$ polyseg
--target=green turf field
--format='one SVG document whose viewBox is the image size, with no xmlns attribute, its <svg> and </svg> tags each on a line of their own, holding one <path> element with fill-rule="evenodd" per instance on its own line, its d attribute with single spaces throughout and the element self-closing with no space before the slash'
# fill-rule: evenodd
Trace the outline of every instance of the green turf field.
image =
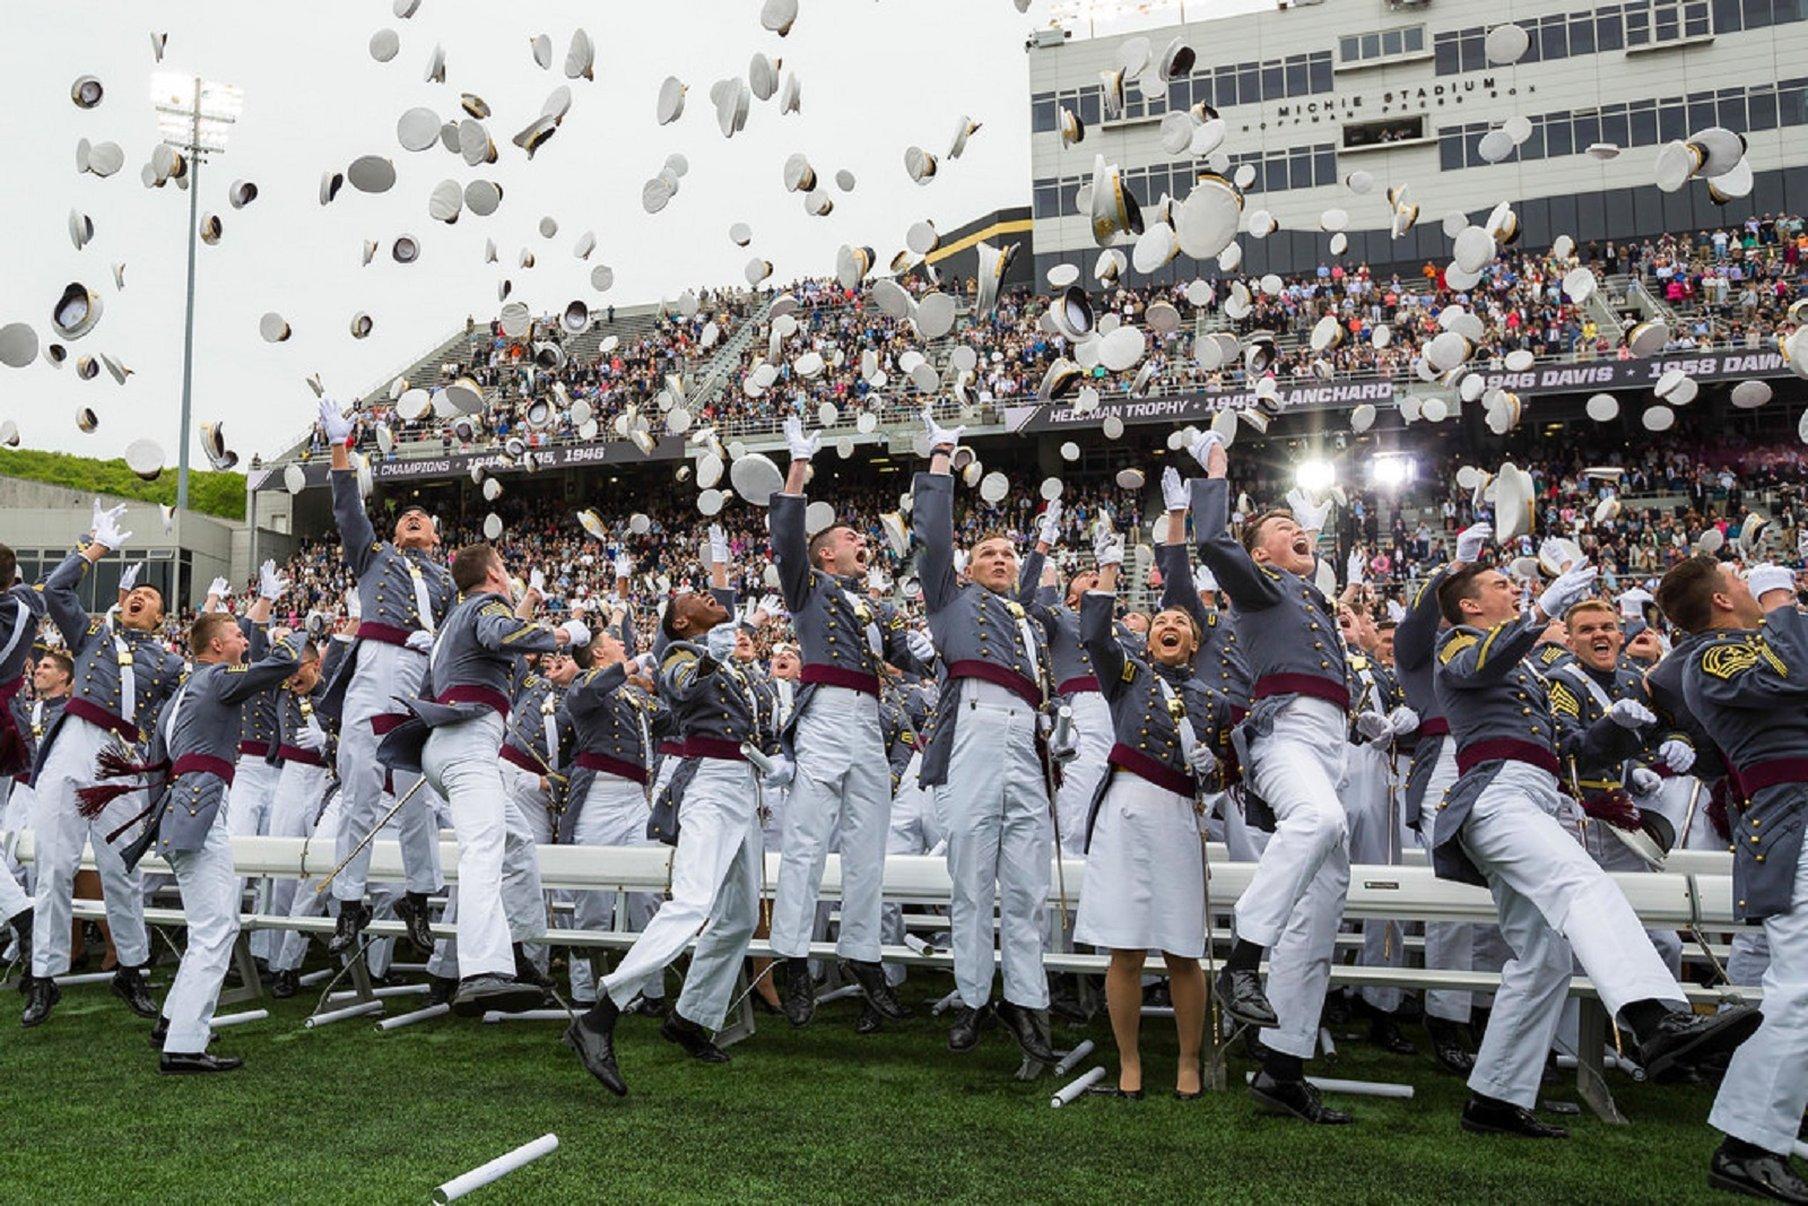
<svg viewBox="0 0 1808 1206">
<path fill-rule="evenodd" d="M 1531 1144 L 1468 1138 L 1455 1125 L 1463 1090 L 1424 1060 L 1394 1060 L 1348 1040 L 1323 1074 L 1414 1082 L 1417 1100 L 1342 1099 L 1358 1116 L 1353 1127 L 1319 1129 L 1254 1115 L 1241 1092 L 1184 1104 L 1169 1098 L 1175 1045 L 1166 1019 L 1149 1019 L 1144 1064 L 1152 1096 L 1142 1104 L 1094 1099 L 1051 1110 L 1051 1082 L 1016 1083 L 1016 1050 L 1000 1030 L 965 1057 L 946 1051 L 941 1020 L 917 1020 L 873 1038 L 853 1035 L 854 1004 L 832 1003 L 801 1033 L 768 1015 L 726 1068 L 693 1064 L 655 1036 L 655 1021 L 625 1017 L 618 1045 L 631 1096 L 610 1098 L 559 1044 L 554 1023 L 487 1026 L 445 1018 L 384 1035 L 363 1019 L 302 1031 L 314 995 L 274 1003 L 272 1019 L 222 1033 L 213 1049 L 246 1057 L 247 1069 L 224 1077 L 160 1078 L 146 1040 L 149 1028 L 100 987 L 69 988 L 51 1022 L 29 1033 L 16 1028 L 17 997 L 8 993 L 0 1033 L 0 1200 L 15 1202 L 424 1202 L 435 1184 L 550 1130 L 559 1134 L 559 1150 L 468 1201 L 1007 1201 L 1664 1202 L 1705 1199 L 1709 1089 L 1611 1083 L 1635 1126 L 1613 1127 L 1580 1118 L 1568 1143 Z M 905 993 L 922 1010 L 948 986 L 942 977 L 917 977 Z M 1089 1034 L 1108 1055 L 1108 1029 L 1057 1029 L 1063 1045 Z M 1238 1084 L 1248 1064 L 1233 1059 Z"/>
</svg>

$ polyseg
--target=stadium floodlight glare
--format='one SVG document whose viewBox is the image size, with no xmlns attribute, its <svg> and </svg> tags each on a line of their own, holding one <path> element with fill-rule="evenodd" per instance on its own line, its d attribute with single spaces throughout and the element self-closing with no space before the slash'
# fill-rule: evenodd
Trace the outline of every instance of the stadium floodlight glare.
<svg viewBox="0 0 1808 1206">
<path fill-rule="evenodd" d="M 1373 483 L 1387 489 L 1398 489 L 1408 481 L 1412 474 L 1412 463 L 1408 457 L 1395 455 L 1379 457 L 1372 462 L 1371 473 Z"/>
<path fill-rule="evenodd" d="M 1328 461 L 1314 459 L 1300 462 L 1296 469 L 1296 483 L 1301 488 L 1310 491 L 1328 491 L 1337 479 L 1334 466 Z"/>
<path fill-rule="evenodd" d="M 1055 0 L 1049 6 L 1049 17 L 1051 24 L 1088 37 L 1111 32 L 1128 24 L 1170 24 L 1187 20 L 1184 0 Z"/>
<path fill-rule="evenodd" d="M 187 278 L 176 507 L 178 515 L 187 510 L 191 438 L 193 338 L 195 305 L 195 276 L 200 167 L 209 155 L 224 155 L 231 128 L 243 111 L 243 91 L 237 87 L 178 73 L 157 73 L 152 76 L 150 98 L 156 113 L 160 140 L 183 153 L 188 163 L 186 182 L 189 195 Z"/>
</svg>

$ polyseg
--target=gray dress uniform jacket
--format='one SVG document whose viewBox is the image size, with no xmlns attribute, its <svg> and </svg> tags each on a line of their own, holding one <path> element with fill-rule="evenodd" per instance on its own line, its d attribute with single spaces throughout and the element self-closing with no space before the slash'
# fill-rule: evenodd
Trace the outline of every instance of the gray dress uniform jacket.
<svg viewBox="0 0 1808 1206">
<path fill-rule="evenodd" d="M 356 579 L 360 605 L 360 622 L 352 648 L 329 681 L 322 708 L 337 718 L 342 712 L 345 693 L 357 666 L 357 644 L 373 640 L 402 646 L 413 631 L 424 630 L 447 615 L 458 595 L 446 566 L 425 549 L 400 550 L 391 542 L 379 539 L 367 515 L 354 469 L 330 471 L 334 519 L 339 529 L 346 562 Z M 431 616 L 421 616 L 414 583 L 417 573 L 424 583 Z"/>
<path fill-rule="evenodd" d="M 595 776 L 600 773 L 626 778 L 647 787 L 651 782 L 656 743 L 672 731 L 671 714 L 661 701 L 628 681 L 626 662 L 582 672 L 564 693 L 560 717 L 568 731 L 565 738 L 568 746 L 566 803 L 558 819 L 559 841 L 570 843 Z"/>
<path fill-rule="evenodd" d="M 931 633 L 940 657 L 937 680 L 939 697 L 950 701 L 949 682 L 976 677 L 1003 687 L 1037 710 L 1045 706 L 1050 692 L 1048 643 L 1042 626 L 1030 620 L 1028 610 L 1014 598 L 956 578 L 953 563 L 953 477 L 947 474 L 917 473 L 913 484 L 915 533 L 924 541 L 918 567 Z M 939 709 L 924 749 L 919 784 L 926 788 L 946 784 L 957 718 L 962 709 L 951 707 Z"/>
<path fill-rule="evenodd" d="M 1096 591 L 1084 595 L 1080 612 L 1081 631 L 1112 717 L 1114 744 L 1108 755 L 1108 770 L 1097 786 L 1089 809 L 1085 832 L 1088 849 L 1099 808 L 1114 776 L 1128 772 L 1174 793 L 1194 798 L 1199 788 L 1215 789 L 1216 784 L 1200 784 L 1186 759 L 1181 732 L 1182 719 L 1191 724 L 1195 740 L 1212 749 L 1222 763 L 1232 725 L 1230 705 L 1221 693 L 1197 675 L 1193 666 L 1169 667 L 1144 656 L 1121 640 L 1114 631 L 1115 595 Z"/>
<path fill-rule="evenodd" d="M 1683 691 L 1690 707 L 1724 754 L 1735 801 L 1729 816 L 1733 833 L 1735 910 L 1738 917 L 1750 923 L 1790 911 L 1808 810 L 1808 616 L 1791 605 L 1770 612 L 1758 629 L 1722 630 L 1703 634 L 1684 649 Z"/>
<path fill-rule="evenodd" d="M 507 691 L 515 661 L 525 653 L 552 652 L 559 647 L 552 628 L 517 617 L 509 603 L 500 595 L 478 591 L 461 600 L 442 625 L 417 699 L 399 701 L 410 716 L 382 738 L 377 751 L 378 761 L 393 770 L 421 774 L 420 755 L 431 729 L 471 720 L 487 710 L 499 714 L 507 725 L 512 702 Z"/>
<path fill-rule="evenodd" d="M 1066 605 L 1058 588 L 1039 584 L 1047 556 L 1033 546 L 1025 556 L 1020 576 L 1018 600 L 1040 624 L 1045 634 L 1049 652 L 1049 676 L 1056 695 L 1065 697 L 1084 692 L 1098 692 L 1100 688 L 1089 654 L 1081 640 L 1079 613 Z"/>
<path fill-rule="evenodd" d="M 1584 728 L 1561 720 L 1553 709 L 1545 679 L 1530 666 L 1528 656 L 1545 628 L 1528 614 L 1487 631 L 1469 626 L 1454 626 L 1439 640 L 1435 688 L 1455 743 L 1459 777 L 1432 817 L 1432 861 L 1437 876 L 1481 885 L 1486 882 L 1461 849 L 1458 836 L 1480 794 L 1494 778 L 1505 760 L 1522 761 L 1546 770 L 1564 784 L 1566 758 L 1600 757 L 1629 731 L 1609 719 Z"/>
<path fill-rule="evenodd" d="M 32 781 L 31 769 L 39 746 L 63 710 L 67 696 L 30 700 L 18 696 L 12 700 L 7 710 L 22 743 L 23 753 L 22 768 L 13 775 L 17 782 L 28 784 Z"/>
<path fill-rule="evenodd" d="M 336 765 L 337 724 L 318 710 L 319 700 L 324 691 L 323 680 L 306 696 L 279 687 L 276 692 L 276 708 L 278 737 L 277 758 L 278 763 L 293 761 L 313 766 L 332 767 Z M 310 719 L 326 738 L 324 747 L 317 750 L 304 747 L 298 739 L 308 728 Z"/>
<path fill-rule="evenodd" d="M 1691 635 L 1680 639 L 1668 654 L 1647 672 L 1645 680 L 1653 711 L 1657 713 L 1661 730 L 1692 747 L 1696 756 L 1687 773 L 1712 790 L 1722 785 L 1727 773 L 1727 766 L 1721 750 L 1686 698 L 1684 683 L 1687 666 L 1704 637 Z M 1653 767 L 1660 775 L 1668 773 L 1661 763 Z"/>
<path fill-rule="evenodd" d="M 1249 709 L 1251 683 L 1249 669 L 1237 640 L 1234 615 L 1205 606 L 1193 586 L 1192 570 L 1186 545 L 1162 543 L 1156 547 L 1156 564 L 1163 578 L 1162 609 L 1181 609 L 1191 615 L 1203 635 L 1193 663 L 1196 675 L 1211 685 L 1230 704 L 1234 719 L 1240 721 Z"/>
<path fill-rule="evenodd" d="M 562 709 L 566 690 L 538 672 L 517 670 L 511 694 L 511 723 L 500 752 L 502 759 L 534 776 L 546 776 L 559 768 L 560 751 L 567 737 L 565 727 L 569 722 Z"/>
<path fill-rule="evenodd" d="M 20 774 L 30 767 L 31 755 L 20 729 L 13 723 L 10 705 L 24 687 L 24 666 L 32 652 L 34 635 L 47 607 L 43 592 L 24 584 L 17 584 L 0 594 L 0 776 Z"/>
<path fill-rule="evenodd" d="M 278 684 L 245 701 L 241 709 L 242 719 L 238 750 L 240 754 L 261 758 L 273 764 L 277 762 L 280 739 L 278 720 L 278 697 L 282 687 Z M 248 660 L 255 662 L 264 657 L 269 648 L 266 628 L 241 615 L 236 622 L 248 641 Z"/>
<path fill-rule="evenodd" d="M 152 798 L 158 801 L 152 825 L 160 854 L 201 850 L 219 808 L 225 803 L 234 775 L 242 707 L 260 693 L 278 684 L 295 672 L 300 637 L 292 635 L 272 645 L 264 658 L 234 665 L 216 663 L 197 666 L 178 690 L 154 740 L 170 765 L 152 785 Z"/>
<path fill-rule="evenodd" d="M 186 668 L 182 657 L 168 651 L 156 635 L 109 624 L 104 618 L 90 618 L 75 589 L 91 565 L 79 552 L 64 560 L 44 582 L 44 599 L 74 664 L 71 698 L 38 746 L 33 772 L 34 780 L 67 717 L 76 716 L 113 731 L 133 746 L 147 739 L 160 708 L 177 687 Z M 125 716 L 123 678 L 128 673 L 133 681 L 133 715 Z"/>
<path fill-rule="evenodd" d="M 1449 566 L 1440 567 L 1414 597 L 1395 630 L 1395 672 L 1408 706 L 1420 716 L 1406 783 L 1403 813 L 1407 825 L 1419 829 L 1431 775 L 1449 738 L 1450 727 L 1439 702 L 1434 682 L 1435 648 L 1441 616 L 1436 591 L 1447 576 Z"/>
<path fill-rule="evenodd" d="M 1625 659 L 1605 674 L 1591 669 L 1576 657 L 1545 674 L 1553 712 L 1563 725 L 1590 729 L 1603 719 L 1614 702 L 1625 699 L 1647 702 L 1642 674 Z M 1602 741 L 1582 744 L 1567 767 L 1565 785 L 1582 795 L 1577 801 L 1585 806 L 1596 794 L 1623 791 L 1631 763 L 1645 753 L 1646 743 L 1638 731 L 1615 724 L 1616 734 L 1602 726 Z"/>
</svg>

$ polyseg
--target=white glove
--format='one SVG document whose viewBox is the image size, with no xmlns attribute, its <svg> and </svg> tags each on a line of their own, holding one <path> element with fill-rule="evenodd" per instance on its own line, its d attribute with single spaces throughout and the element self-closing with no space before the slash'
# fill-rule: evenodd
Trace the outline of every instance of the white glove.
<svg viewBox="0 0 1808 1206">
<path fill-rule="evenodd" d="M 1108 565 L 1122 565 L 1125 557 L 1125 543 L 1122 535 L 1109 530 L 1101 529 L 1095 537 L 1094 546 L 1095 558 L 1100 567 Z"/>
<path fill-rule="evenodd" d="M 1794 578 L 1792 572 L 1787 568 L 1770 564 L 1761 564 L 1751 567 L 1746 574 L 1746 579 L 1754 599 L 1761 599 L 1769 592 L 1775 590 L 1783 590 L 1794 596 Z"/>
<path fill-rule="evenodd" d="M 1062 509 L 1059 499 L 1049 501 L 1038 521 L 1038 540 L 1053 547 L 1059 543 Z"/>
<path fill-rule="evenodd" d="M 1196 775 L 1204 776 L 1209 774 L 1215 769 L 1217 761 L 1216 756 L 1210 744 L 1206 742 L 1197 742 L 1186 760 L 1189 767 Z"/>
<path fill-rule="evenodd" d="M 782 426 L 790 456 L 793 461 L 812 459 L 821 446 L 822 439 L 820 431 L 806 434 L 802 420 L 799 416 L 794 415 L 787 418 Z"/>
<path fill-rule="evenodd" d="M 1329 499 L 1320 504 L 1313 504 L 1302 489 L 1295 487 L 1285 498 L 1296 524 L 1308 532 L 1323 532 L 1332 505 Z"/>
<path fill-rule="evenodd" d="M 564 632 L 568 637 L 567 649 L 573 649 L 588 646 L 592 638 L 591 630 L 583 621 L 573 618 L 558 626 L 558 630 Z"/>
<path fill-rule="evenodd" d="M 1635 700 L 1623 699 L 1614 702 L 1607 712 L 1607 717 L 1615 723 L 1627 729 L 1634 729 L 1657 722 L 1656 717 L 1647 707 Z"/>
<path fill-rule="evenodd" d="M 128 566 L 122 573 L 118 588 L 120 593 L 128 593 L 134 588 L 145 564 L 141 562 Z"/>
<path fill-rule="evenodd" d="M 953 553 L 952 559 L 954 572 L 958 575 L 965 573 L 968 562 L 968 555 L 965 550 L 956 548 Z"/>
<path fill-rule="evenodd" d="M 1401 705 L 1389 712 L 1387 718 L 1391 737 L 1397 738 L 1418 729 L 1420 722 L 1419 714 L 1409 706 Z"/>
<path fill-rule="evenodd" d="M 418 653 L 427 654 L 431 653 L 434 637 L 424 630 L 411 631 L 405 641 L 405 647 Z"/>
<path fill-rule="evenodd" d="M 275 560 L 267 560 L 260 566 L 259 577 L 259 596 L 264 599 L 274 601 L 287 592 L 291 584 L 288 579 L 282 576 L 277 569 Z"/>
<path fill-rule="evenodd" d="M 341 443 L 349 438 L 353 429 L 353 422 L 350 417 L 342 414 L 337 402 L 329 398 L 322 397 L 319 404 L 319 421 L 329 443 Z"/>
<path fill-rule="evenodd" d="M 1478 561 L 1482 551 L 1493 538 L 1492 525 L 1484 521 L 1470 526 L 1457 535 L 1455 560 L 1465 565 L 1472 565 Z"/>
<path fill-rule="evenodd" d="M 298 730 L 295 735 L 295 743 L 300 748 L 312 751 L 323 751 L 326 744 L 326 736 L 316 718 L 311 715 L 307 717 L 305 726 Z"/>
<path fill-rule="evenodd" d="M 528 583 L 528 590 L 543 597 L 545 593 L 545 577 L 542 570 L 535 568 L 530 571 Z"/>
<path fill-rule="evenodd" d="M 1048 745 L 1049 755 L 1052 761 L 1063 766 L 1078 756 L 1078 729 L 1070 725 L 1067 740 L 1060 741 L 1051 736 Z"/>
<path fill-rule="evenodd" d="M 925 407 L 922 415 L 929 438 L 929 442 L 932 454 L 937 451 L 952 451 L 966 431 L 963 425 L 952 428 L 944 428 L 938 425 L 930 408 Z"/>
<path fill-rule="evenodd" d="M 706 646 L 708 654 L 713 660 L 724 661 L 731 655 L 736 645 L 737 625 L 733 620 L 718 625 L 709 630 L 706 637 Z"/>
<path fill-rule="evenodd" d="M 770 760 L 772 764 L 772 770 L 761 777 L 762 786 L 769 788 L 781 788 L 790 785 L 795 779 L 796 769 L 793 760 L 782 755 L 773 755 Z"/>
<path fill-rule="evenodd" d="M 932 661 L 937 653 L 930 635 L 918 629 L 911 629 L 906 634 L 906 642 L 909 653 L 919 661 L 926 663 Z"/>
<path fill-rule="evenodd" d="M 346 592 L 345 597 L 345 608 L 347 616 L 354 621 L 361 620 L 361 597 L 357 590 L 353 589 Z"/>
<path fill-rule="evenodd" d="M 1678 775 L 1687 773 L 1694 764 L 1696 757 L 1696 751 L 1684 741 L 1673 738 L 1661 743 L 1657 751 L 1658 757 L 1670 771 Z"/>
<path fill-rule="evenodd" d="M 230 582 L 224 577 L 217 577 L 210 583 L 207 594 L 222 600 L 226 599 L 230 594 Z"/>
<path fill-rule="evenodd" d="M 1628 777 L 1628 785 L 1633 795 L 1641 797 L 1648 796 L 1657 791 L 1661 785 L 1662 779 L 1656 772 L 1644 767 L 1634 767 Z"/>
<path fill-rule="evenodd" d="M 1364 740 L 1372 743 L 1387 740 L 1392 734 L 1388 716 L 1380 712 L 1370 710 L 1359 713 L 1355 719 L 1355 727 L 1358 733 Z"/>
<path fill-rule="evenodd" d="M 658 662 L 657 657 L 649 651 L 639 655 L 634 659 L 634 663 L 643 675 L 650 678 L 656 676 L 658 669 Z"/>
<path fill-rule="evenodd" d="M 1220 588 L 1218 581 L 1212 571 L 1206 566 L 1202 564 L 1195 567 L 1193 573 L 1193 584 L 1196 592 L 1218 592 Z"/>
<path fill-rule="evenodd" d="M 1202 468 L 1207 468 L 1207 459 L 1213 447 L 1223 444 L 1223 439 L 1215 430 L 1207 429 L 1198 433 L 1188 445 L 1188 450 Z"/>
<path fill-rule="evenodd" d="M 110 551 L 116 551 L 124 546 L 125 542 L 130 539 L 131 533 L 122 531 L 118 524 L 126 511 L 124 503 L 109 510 L 102 510 L 100 503 L 96 500 L 93 511 L 93 525 L 92 536 L 93 542 L 100 545 Z"/>
<path fill-rule="evenodd" d="M 1190 506 L 1190 492 L 1186 481 L 1176 469 L 1171 465 L 1164 469 L 1161 479 L 1161 487 L 1164 503 L 1164 509 L 1168 511 L 1187 510 Z"/>
<path fill-rule="evenodd" d="M 727 565 L 729 561 L 729 545 L 724 529 L 718 524 L 712 524 L 708 529 L 708 537 L 711 561 L 713 565 Z"/>
<path fill-rule="evenodd" d="M 1598 572 L 1596 567 L 1584 564 L 1560 574 L 1538 598 L 1537 606 L 1548 618 L 1559 619 L 1576 603 L 1592 594 Z"/>
<path fill-rule="evenodd" d="M 617 555 L 613 562 L 612 571 L 614 577 L 618 579 L 629 578 L 633 575 L 634 563 L 633 558 L 625 552 Z"/>
</svg>

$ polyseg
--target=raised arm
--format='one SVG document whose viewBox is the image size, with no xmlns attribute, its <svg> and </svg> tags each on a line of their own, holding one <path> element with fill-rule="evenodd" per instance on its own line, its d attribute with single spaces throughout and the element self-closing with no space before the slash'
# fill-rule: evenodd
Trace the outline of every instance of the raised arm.
<svg viewBox="0 0 1808 1206">
<path fill-rule="evenodd" d="M 1527 614 L 1509 622 L 1498 625 L 1479 637 L 1470 631 L 1453 630 L 1445 636 L 1438 650 L 1438 681 L 1459 689 L 1476 689 L 1489 686 L 1502 680 L 1534 647 L 1547 622 L 1535 614 Z"/>
<path fill-rule="evenodd" d="M 519 653 L 552 652 L 567 643 L 569 636 L 564 630 L 554 629 L 519 617 L 499 598 L 481 608 L 475 622 L 473 635 L 480 645 L 494 652 Z"/>
<path fill-rule="evenodd" d="M 805 523 L 805 513 L 808 503 L 807 497 L 800 493 L 780 493 L 772 496 L 769 507 L 770 541 L 785 607 L 794 614 L 802 610 L 809 597 L 813 573 L 808 557 L 808 542 Z M 799 469 L 809 463 L 793 459 L 792 476 L 800 476 Z"/>
<path fill-rule="evenodd" d="M 334 521 L 339 531 L 346 562 L 354 575 L 362 577 L 380 543 L 366 512 L 358 486 L 356 472 L 348 466 L 340 467 L 337 462 L 345 457 L 344 444 L 334 444 L 335 466 L 329 474 Z"/>
<path fill-rule="evenodd" d="M 1200 559 L 1212 572 L 1237 609 L 1245 613 L 1266 609 L 1280 602 L 1282 595 L 1277 579 L 1254 562 L 1247 550 L 1228 530 L 1229 516 L 1228 482 L 1222 477 L 1207 477 L 1192 481 L 1192 510 L 1195 517 L 1195 535 Z"/>
<path fill-rule="evenodd" d="M 1125 664 L 1125 654 L 1114 630 L 1116 594 L 1114 580 L 1111 587 L 1087 591 L 1082 598 L 1079 619 L 1079 638 L 1090 659 L 1101 691 L 1112 698 L 1122 689 Z"/>
<path fill-rule="evenodd" d="M 1429 664 L 1433 655 L 1440 618 L 1437 590 L 1452 569 L 1449 565 L 1441 568 L 1421 587 L 1395 629 L 1395 662 L 1402 670 L 1417 670 Z"/>
<path fill-rule="evenodd" d="M 664 655 L 660 675 L 660 688 L 662 695 L 676 702 L 689 702 L 707 688 L 709 678 L 719 668 L 713 660 L 685 647 L 669 647 Z"/>
<path fill-rule="evenodd" d="M 240 704 L 266 689 L 276 686 L 293 674 L 296 668 L 301 636 L 290 633 L 271 644 L 266 654 L 248 663 L 229 667 L 223 677 L 222 700 L 228 704 Z"/>
<path fill-rule="evenodd" d="M 913 484 L 913 529 L 925 543 L 919 564 L 925 607 L 931 615 L 947 607 L 958 594 L 954 571 L 952 455 L 964 428 L 945 429 L 936 424 L 931 410 L 926 407 L 923 414 L 931 455 L 929 472 L 917 474 Z"/>
<path fill-rule="evenodd" d="M 565 695 L 562 706 L 574 717 L 591 715 L 605 706 L 609 697 L 625 683 L 627 678 L 627 666 L 625 662 L 619 662 L 606 667 L 594 668 L 579 675 Z"/>
</svg>

